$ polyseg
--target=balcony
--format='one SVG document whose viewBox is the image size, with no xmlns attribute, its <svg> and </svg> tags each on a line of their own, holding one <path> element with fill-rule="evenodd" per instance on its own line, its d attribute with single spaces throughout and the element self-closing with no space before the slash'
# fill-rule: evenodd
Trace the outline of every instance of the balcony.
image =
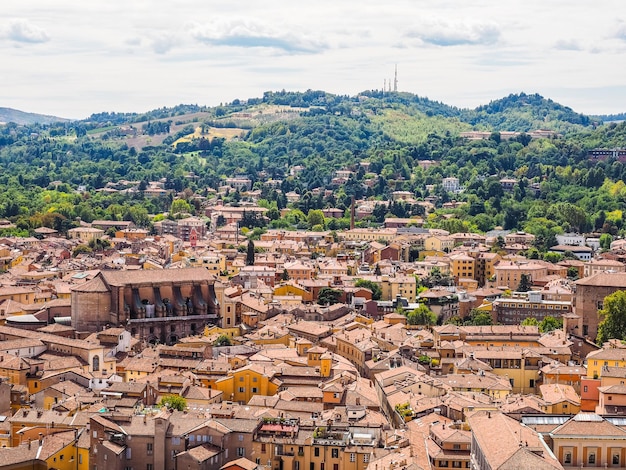
<svg viewBox="0 0 626 470">
<path fill-rule="evenodd" d="M 341 432 L 327 431 L 325 427 L 317 427 L 313 434 L 313 445 L 327 446 L 344 447 L 349 445 L 350 435 L 348 432 Z"/>
</svg>

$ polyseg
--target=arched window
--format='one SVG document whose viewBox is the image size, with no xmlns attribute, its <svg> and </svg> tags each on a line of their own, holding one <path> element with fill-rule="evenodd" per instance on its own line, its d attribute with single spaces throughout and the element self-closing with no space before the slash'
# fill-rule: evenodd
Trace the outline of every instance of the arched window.
<svg viewBox="0 0 626 470">
<path fill-rule="evenodd" d="M 95 355 L 92 360 L 92 367 L 93 371 L 99 371 L 100 367 L 100 363 L 99 365 L 100 360 L 98 355 Z"/>
</svg>

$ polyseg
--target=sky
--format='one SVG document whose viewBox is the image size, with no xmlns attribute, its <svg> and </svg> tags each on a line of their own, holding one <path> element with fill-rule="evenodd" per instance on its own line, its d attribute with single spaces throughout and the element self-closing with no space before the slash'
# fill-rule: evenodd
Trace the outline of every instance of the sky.
<svg viewBox="0 0 626 470">
<path fill-rule="evenodd" d="M 183 0 L 2 0 L 0 23 L 0 106 L 80 120 L 98 112 L 141 112 L 182 103 L 214 106 L 234 100 L 261 97 L 265 91 L 303 91 L 311 89 L 352 96 L 362 91 L 389 87 L 397 65 L 398 89 L 456 106 L 472 108 L 517 92 L 537 93 L 585 114 L 626 113 L 626 3 L 622 0 L 386 0 L 245 1 Z"/>
</svg>

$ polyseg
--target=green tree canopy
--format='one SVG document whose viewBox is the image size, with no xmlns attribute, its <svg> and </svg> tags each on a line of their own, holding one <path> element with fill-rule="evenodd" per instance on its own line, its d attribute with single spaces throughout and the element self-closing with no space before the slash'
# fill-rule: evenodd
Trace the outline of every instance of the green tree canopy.
<svg viewBox="0 0 626 470">
<path fill-rule="evenodd" d="M 559 318 L 556 318 L 552 316 L 546 316 L 539 324 L 539 330 L 541 333 L 545 333 L 562 328 L 563 324 L 563 320 Z"/>
<path fill-rule="evenodd" d="M 160 406 L 164 406 L 168 408 L 180 411 L 184 411 L 187 407 L 187 401 L 184 397 L 177 395 L 168 395 L 163 397 L 159 403 Z"/>
<path fill-rule="evenodd" d="M 319 292 L 318 296 L 317 303 L 321 305 L 332 305 L 338 303 L 341 296 L 341 291 L 328 287 L 323 287 Z"/>
<path fill-rule="evenodd" d="M 493 323 L 492 317 L 491 313 L 487 311 L 483 311 L 476 309 L 472 309 L 470 313 L 469 317 L 465 322 L 466 325 L 481 326 L 492 325 Z"/>
<path fill-rule="evenodd" d="M 530 275 L 523 273 L 522 273 L 520 277 L 520 281 L 518 286 L 517 289 L 518 292 L 527 292 L 531 290 L 532 286 L 532 281 Z"/>
<path fill-rule="evenodd" d="M 324 226 L 325 221 L 324 216 L 322 211 L 318 209 L 312 209 L 308 211 L 307 220 L 307 224 L 310 229 L 318 225 Z"/>
<path fill-rule="evenodd" d="M 437 315 L 433 312 L 424 304 L 420 304 L 420 306 L 407 314 L 407 320 L 410 325 L 425 325 L 430 326 L 436 324 L 437 320 Z"/>
<path fill-rule="evenodd" d="M 620 290 L 611 294 L 604 298 L 603 307 L 598 313 L 601 320 L 598 329 L 597 342 L 601 344 L 611 339 L 617 339 L 621 340 L 626 339 L 626 291 Z"/>
<path fill-rule="evenodd" d="M 220 334 L 213 344 L 213 345 L 218 347 L 221 346 L 231 346 L 232 344 L 230 337 L 224 334 Z"/>
<path fill-rule="evenodd" d="M 372 300 L 380 300 L 382 295 L 382 289 L 379 284 L 373 281 L 364 279 L 357 279 L 355 283 L 355 287 L 363 287 L 372 291 Z"/>
<path fill-rule="evenodd" d="M 610 246 L 613 241 L 613 237 L 609 234 L 607 233 L 603 233 L 600 237 L 599 242 L 602 249 L 602 250 L 606 251 L 610 250 Z"/>
<path fill-rule="evenodd" d="M 192 208 L 188 201 L 181 199 L 175 199 L 171 204 L 170 211 L 171 216 L 175 216 L 180 213 L 192 213 Z"/>
</svg>

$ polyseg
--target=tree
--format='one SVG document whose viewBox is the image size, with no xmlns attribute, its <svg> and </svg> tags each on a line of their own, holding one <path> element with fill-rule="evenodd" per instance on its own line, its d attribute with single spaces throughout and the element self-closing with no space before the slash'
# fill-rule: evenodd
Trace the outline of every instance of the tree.
<svg viewBox="0 0 626 470">
<path fill-rule="evenodd" d="M 86 253 L 91 253 L 92 249 L 87 245 L 82 244 L 78 244 L 74 249 L 72 253 L 73 257 L 76 257 L 81 254 Z"/>
<path fill-rule="evenodd" d="M 430 326 L 436 324 L 437 320 L 437 315 L 433 312 L 424 304 L 420 304 L 420 306 L 407 314 L 407 318 L 408 324 L 413 325 L 425 325 Z"/>
<path fill-rule="evenodd" d="M 600 246 L 604 252 L 610 250 L 611 243 L 613 242 L 613 238 L 610 234 L 606 233 L 604 233 L 600 236 L 599 240 Z"/>
<path fill-rule="evenodd" d="M 308 211 L 307 219 L 307 223 L 309 227 L 309 228 L 313 228 L 314 226 L 319 225 L 324 226 L 324 216 L 322 211 L 318 209 L 312 209 Z"/>
<path fill-rule="evenodd" d="M 357 279 L 355 283 L 355 287 L 363 287 L 372 291 L 372 300 L 380 300 L 382 295 L 382 289 L 379 284 L 370 280 L 362 279 Z"/>
<path fill-rule="evenodd" d="M 253 240 L 249 239 L 248 242 L 246 254 L 246 265 L 249 266 L 253 266 L 255 262 L 255 246 Z"/>
<path fill-rule="evenodd" d="M 231 346 L 232 344 L 230 337 L 224 334 L 221 334 L 215 341 L 212 346 L 218 346 L 216 347 L 223 346 Z"/>
<path fill-rule="evenodd" d="M 527 317 L 521 322 L 521 326 L 538 326 L 539 324 L 538 320 L 536 318 L 532 317 Z"/>
<path fill-rule="evenodd" d="M 89 241 L 88 245 L 92 250 L 97 251 L 102 251 L 110 247 L 110 243 L 108 240 L 100 238 L 96 238 Z"/>
<path fill-rule="evenodd" d="M 545 333 L 562 328 L 563 324 L 562 319 L 556 318 L 552 316 L 547 316 L 538 324 L 540 333 Z"/>
<path fill-rule="evenodd" d="M 180 411 L 184 411 L 187 407 L 187 401 L 185 398 L 178 395 L 168 395 L 163 397 L 159 403 L 159 406 L 166 407 L 169 409 L 172 409 Z"/>
<path fill-rule="evenodd" d="M 517 289 L 518 292 L 527 292 L 531 290 L 532 286 L 532 281 L 530 275 L 523 273 L 522 273 L 520 277 L 520 281 L 518 286 Z"/>
<path fill-rule="evenodd" d="M 568 268 L 567 273 L 567 278 L 573 281 L 575 281 L 579 279 L 579 271 L 577 267 L 572 266 Z"/>
<path fill-rule="evenodd" d="M 601 344 L 611 339 L 619 339 L 621 340 L 626 338 L 626 291 L 621 290 L 613 293 L 604 298 L 603 307 L 598 313 L 601 320 L 598 329 L 597 342 Z"/>
<path fill-rule="evenodd" d="M 493 323 L 492 317 L 490 312 L 476 309 L 472 309 L 470 313 L 469 318 L 465 323 L 467 325 L 479 326 L 483 326 L 492 325 Z"/>
<path fill-rule="evenodd" d="M 192 209 L 188 201 L 181 199 L 175 199 L 171 204 L 170 210 L 170 214 L 173 216 L 180 213 L 191 213 Z"/>
<path fill-rule="evenodd" d="M 318 296 L 317 303 L 321 305 L 332 305 L 338 303 L 342 293 L 340 290 L 333 289 L 329 287 L 323 287 L 319 292 Z"/>
</svg>

